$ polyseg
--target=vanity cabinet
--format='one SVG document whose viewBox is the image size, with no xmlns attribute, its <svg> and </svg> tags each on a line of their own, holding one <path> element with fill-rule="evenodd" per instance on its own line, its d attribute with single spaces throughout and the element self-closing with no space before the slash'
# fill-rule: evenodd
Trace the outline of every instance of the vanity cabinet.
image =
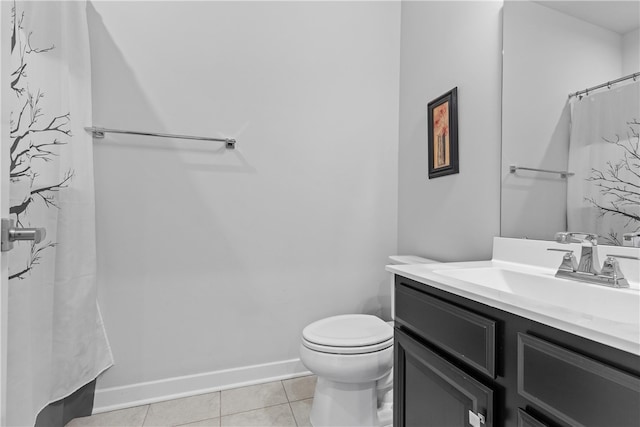
<svg viewBox="0 0 640 427">
<path fill-rule="evenodd" d="M 394 426 L 444 427 L 453 426 L 497 427 L 508 426 L 529 427 L 588 426 L 609 427 L 640 427 L 640 356 L 616 349 L 474 301 L 401 276 L 395 275 L 395 290 Z"/>
</svg>

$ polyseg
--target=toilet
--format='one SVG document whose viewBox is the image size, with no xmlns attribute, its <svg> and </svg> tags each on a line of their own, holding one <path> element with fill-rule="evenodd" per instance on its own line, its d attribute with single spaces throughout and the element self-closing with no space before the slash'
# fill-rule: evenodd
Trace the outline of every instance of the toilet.
<svg viewBox="0 0 640 427">
<path fill-rule="evenodd" d="M 384 427 L 392 425 L 393 343 L 393 321 L 386 322 L 376 316 L 364 314 L 344 314 L 318 320 L 305 327 L 302 333 L 302 343 L 300 347 L 300 359 L 307 369 L 318 377 L 310 416 L 311 425 L 315 427 L 338 426 L 362 427 L 366 426 Z M 414 256 L 391 256 L 390 264 L 409 264 L 432 263 L 436 261 Z M 394 286 L 392 277 L 391 284 L 391 296 L 392 318 L 394 318 L 393 302 L 394 298 Z"/>
</svg>

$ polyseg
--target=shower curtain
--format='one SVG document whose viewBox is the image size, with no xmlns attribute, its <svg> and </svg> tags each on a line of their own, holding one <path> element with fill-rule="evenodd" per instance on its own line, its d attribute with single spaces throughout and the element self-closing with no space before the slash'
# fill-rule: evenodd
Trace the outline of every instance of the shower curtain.
<svg viewBox="0 0 640 427">
<path fill-rule="evenodd" d="M 598 232 L 602 243 L 621 246 L 623 233 L 640 231 L 640 82 L 634 82 L 629 84 L 573 100 L 572 106 L 569 157 L 568 170 L 577 173 L 568 179 L 568 229 L 574 231 Z"/>
<path fill-rule="evenodd" d="M 49 404 L 66 397 L 95 378 L 112 364 L 112 357 L 97 304 L 92 138 L 82 128 L 91 124 L 91 99 L 90 66 L 86 3 L 77 1 L 33 2 L 16 1 L 11 16 L 11 68 L 10 95 L 15 98 L 10 114 L 10 215 L 19 227 L 46 227 L 46 238 L 39 243 L 17 242 L 9 255 L 7 382 L 7 424 L 14 426 L 33 425 L 39 411 Z"/>
</svg>

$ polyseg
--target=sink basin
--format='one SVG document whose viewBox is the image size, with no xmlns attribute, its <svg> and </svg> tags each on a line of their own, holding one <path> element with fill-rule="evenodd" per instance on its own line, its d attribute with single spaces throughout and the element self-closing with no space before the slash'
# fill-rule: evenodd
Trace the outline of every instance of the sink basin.
<svg viewBox="0 0 640 427">
<path fill-rule="evenodd" d="M 584 283 L 555 277 L 551 274 L 533 274 L 497 267 L 479 267 L 481 268 L 435 269 L 434 273 L 479 286 L 485 287 L 490 293 L 498 293 L 507 297 L 511 295 L 526 298 L 581 313 L 589 313 L 582 316 L 586 319 L 595 318 L 606 319 L 611 321 L 637 325 L 640 321 L 640 291 L 633 289 L 620 289 Z"/>
</svg>

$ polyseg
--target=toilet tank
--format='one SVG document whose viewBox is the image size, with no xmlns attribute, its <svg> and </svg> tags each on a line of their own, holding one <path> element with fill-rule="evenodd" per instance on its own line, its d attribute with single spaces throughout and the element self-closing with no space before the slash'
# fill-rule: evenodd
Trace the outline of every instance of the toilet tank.
<svg viewBox="0 0 640 427">
<path fill-rule="evenodd" d="M 434 260 L 412 255 L 393 255 L 389 257 L 389 264 L 394 265 L 422 264 L 438 263 L 439 261 Z M 395 318 L 395 303 L 394 280 L 394 275 L 391 275 L 390 283 L 391 289 L 391 319 L 394 320 Z"/>
</svg>

